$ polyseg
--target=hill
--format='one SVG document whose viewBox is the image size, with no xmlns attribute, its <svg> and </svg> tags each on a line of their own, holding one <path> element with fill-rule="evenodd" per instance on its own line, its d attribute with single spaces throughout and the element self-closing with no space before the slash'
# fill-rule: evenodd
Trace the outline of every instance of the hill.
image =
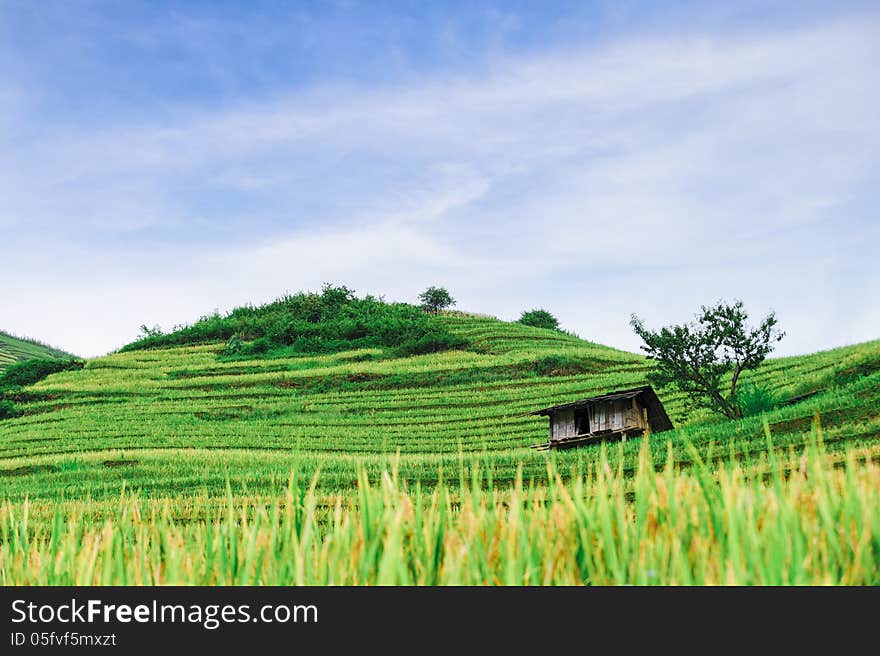
<svg viewBox="0 0 880 656">
<path fill-rule="evenodd" d="M 677 429 L 621 444 L 539 454 L 526 447 L 546 439 L 546 420 L 523 414 L 539 407 L 642 384 L 650 363 L 642 357 L 557 332 L 463 313 L 448 313 L 435 318 L 432 329 L 453 336 L 449 349 L 407 356 L 381 344 L 343 351 L 335 338 L 320 343 L 327 352 L 297 352 L 288 345 L 253 351 L 229 348 L 233 337 L 219 341 L 200 336 L 196 343 L 136 343 L 118 353 L 87 362 L 83 370 L 58 373 L 26 389 L 19 404 L 25 415 L 0 422 L 0 477 L 7 510 L 0 509 L 0 524 L 21 516 L 20 504 L 28 497 L 30 526 L 49 526 L 58 512 L 79 531 L 70 540 L 82 543 L 93 521 L 96 541 L 105 517 L 118 517 L 121 540 L 137 542 L 148 559 L 149 547 L 138 541 L 159 528 L 208 520 L 234 523 L 243 547 L 255 538 L 243 521 L 253 509 L 280 497 L 300 509 L 291 524 L 301 528 L 307 516 L 324 525 L 328 505 L 352 503 L 351 521 L 399 521 L 394 485 L 429 490 L 450 486 L 458 500 L 487 504 L 479 489 L 516 490 L 520 479 L 529 491 L 571 483 L 569 492 L 546 492 L 554 497 L 585 494 L 579 477 L 614 471 L 622 504 L 648 480 L 637 474 L 640 462 L 659 471 L 699 469 L 707 462 L 717 474 L 742 466 L 735 480 L 768 470 L 778 458 L 791 459 L 790 468 L 805 467 L 797 453 L 819 437 L 830 467 L 851 461 L 874 461 L 880 453 L 880 340 L 804 356 L 768 360 L 749 380 L 776 400 L 764 413 L 734 422 L 705 415 L 676 420 L 683 400 L 675 394 L 660 393 Z M 201 574 L 162 575 L 150 580 L 237 582 L 239 572 L 212 565 Z M 18 581 L 45 582 L 68 580 L 18 560 Z M 371 503 L 368 480 L 379 481 L 389 471 L 387 491 L 377 491 L 377 515 L 362 514 Z M 315 475 L 315 496 L 291 492 L 291 471 L 306 484 Z M 137 507 L 118 512 L 122 488 L 137 491 Z M 341 578 L 350 582 L 378 581 L 378 569 Z M 323 574 L 296 580 L 318 582 L 339 581 L 329 564 Z M 120 583 L 118 570 L 105 568 L 106 578 L 77 579 Z M 153 518 L 127 528 L 131 513 L 139 517 L 150 509 Z M 204 553 L 204 536 L 195 535 L 191 553 Z M 751 578 L 748 567 L 738 581 L 773 581 L 773 577 Z M 288 584 L 295 574 L 278 574 L 267 580 Z M 484 580 L 477 569 L 458 580 L 474 582 Z M 448 517 L 439 522 L 465 521 L 451 505 Z M 416 495 L 409 506 L 441 503 Z M 241 520 L 222 513 L 241 503 Z M 626 579 L 617 569 L 613 578 L 591 577 L 594 582 Z M 61 562 L 62 555 L 47 552 L 42 562 Z M 12 544 L 6 560 L 25 557 Z M 798 530 L 816 531 L 811 515 Z M 798 509 L 800 488 L 795 488 L 790 503 Z M 706 581 L 722 575 L 701 570 Z M 773 490 L 789 489 L 784 477 Z M 58 549 L 57 543 L 45 542 L 40 549 Z M 719 539 L 718 524 L 706 540 Z M 321 557 L 321 538 L 317 538 L 315 558 Z M 822 580 L 818 571 L 802 580 Z"/>
<path fill-rule="evenodd" d="M 0 423 L 1 470 L 18 472 L 5 480 L 10 498 L 53 498 L 63 489 L 69 496 L 115 494 L 124 481 L 152 495 L 223 491 L 229 479 L 254 491 L 283 484 L 294 461 L 311 471 L 321 467 L 322 485 L 332 488 L 354 486 L 358 462 L 376 472 L 399 452 L 401 474 L 410 480 L 435 481 L 442 465 L 446 476 L 457 477 L 462 456 L 479 459 L 500 480 L 511 480 L 520 464 L 527 478 L 545 476 L 545 462 L 525 448 L 546 438 L 546 420 L 522 415 L 533 408 L 642 384 L 649 363 L 642 357 L 556 332 L 474 316 L 451 314 L 437 319 L 470 348 L 402 358 L 376 348 L 269 358 L 230 359 L 218 356 L 227 348 L 223 342 L 122 352 L 88 362 L 84 370 L 55 375 L 27 389 L 32 398 L 22 406 L 26 416 Z M 824 389 L 799 403 L 778 407 L 765 415 L 778 445 L 801 444 L 816 412 L 820 415 L 828 445 L 873 444 L 880 431 L 880 341 L 805 356 L 770 360 L 751 380 L 781 400 Z M 704 416 L 653 438 L 652 447 L 657 462 L 665 460 L 667 443 L 676 447 L 677 461 L 688 461 L 683 439 L 706 451 L 714 444 L 716 455 L 742 457 L 765 450 L 762 416 L 729 423 Z M 595 456 L 595 448 L 553 455 L 565 464 L 581 464 Z M 622 446 L 621 458 L 631 468 L 639 446 L 634 442 Z M 674 420 L 682 398 L 660 393 Z"/>
<path fill-rule="evenodd" d="M 0 372 L 9 365 L 19 361 L 37 358 L 70 358 L 74 356 L 65 352 L 32 339 L 16 337 L 0 330 Z"/>
</svg>

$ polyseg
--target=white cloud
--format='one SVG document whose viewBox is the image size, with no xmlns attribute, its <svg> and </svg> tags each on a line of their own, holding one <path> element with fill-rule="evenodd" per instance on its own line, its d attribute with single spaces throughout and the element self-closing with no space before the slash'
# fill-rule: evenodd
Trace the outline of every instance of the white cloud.
<svg viewBox="0 0 880 656">
<path fill-rule="evenodd" d="M 512 318 L 523 308 L 545 304 L 585 338 L 635 349 L 625 321 L 634 309 L 654 323 L 683 319 L 699 304 L 735 294 L 758 309 L 776 307 L 790 333 L 783 350 L 802 351 L 878 336 L 878 318 L 865 304 L 851 304 L 847 330 L 827 319 L 843 298 L 877 292 L 877 278 L 857 275 L 838 261 L 866 246 L 824 239 L 835 220 L 877 237 L 868 187 L 878 181 L 880 142 L 877 18 L 872 17 L 784 33 L 625 42 L 597 51 L 572 51 L 501 63 L 485 76 L 429 79 L 409 88 L 324 88 L 241 107 L 181 113 L 174 121 L 106 126 L 93 133 L 50 134 L 0 152 L 0 224 L 22 243 L 42 243 L 70 257 L 74 270 L 52 277 L 53 264 L 24 252 L 11 253 L 7 262 L 32 282 L 7 292 L 0 326 L 30 333 L 90 355 L 117 347 L 144 321 L 172 324 L 218 307 L 272 298 L 286 289 L 314 288 L 328 279 L 394 298 L 412 299 L 426 284 L 447 284 L 466 308 Z M 167 252 L 132 239 L 122 245 L 113 233 L 164 233 Z M 76 243 L 72 250 L 45 239 L 55 231 Z M 44 313 L 46 300 L 63 310 L 64 322 Z"/>
</svg>

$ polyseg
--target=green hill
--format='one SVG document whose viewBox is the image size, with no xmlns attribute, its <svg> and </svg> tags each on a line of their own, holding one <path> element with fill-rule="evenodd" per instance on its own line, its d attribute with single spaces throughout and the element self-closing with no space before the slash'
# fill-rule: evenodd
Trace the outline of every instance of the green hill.
<svg viewBox="0 0 880 656">
<path fill-rule="evenodd" d="M 398 453 L 400 474 L 409 480 L 436 481 L 441 468 L 447 477 L 457 477 L 463 460 L 478 460 L 500 480 L 511 480 L 520 464 L 527 479 L 545 477 L 545 461 L 526 447 L 546 439 L 546 421 L 522 414 L 532 409 L 643 383 L 648 364 L 644 358 L 556 332 L 476 316 L 449 314 L 437 320 L 468 343 L 470 348 L 401 358 L 377 348 L 269 358 L 229 359 L 217 355 L 227 349 L 224 342 L 128 351 L 89 361 L 84 370 L 54 375 L 30 388 L 23 417 L 0 422 L 1 468 L 9 498 L 54 498 L 63 491 L 68 496 L 116 494 L 124 481 L 152 496 L 224 492 L 228 479 L 255 492 L 284 484 L 293 463 L 309 471 L 322 470 L 321 486 L 344 489 L 354 485 L 358 463 L 377 473 Z M 873 450 L 880 430 L 880 341 L 805 356 L 769 360 L 752 379 L 782 400 L 824 389 L 801 402 L 779 407 L 765 414 L 778 447 L 801 443 L 818 411 L 828 445 L 865 444 Z M 706 454 L 714 444 L 715 456 L 751 457 L 766 449 L 761 416 L 733 422 L 703 416 L 651 438 L 655 460 L 663 462 L 668 444 L 674 445 L 678 462 L 688 461 L 684 437 Z M 599 452 L 595 448 L 552 454 L 563 464 L 584 464 Z M 624 466 L 632 468 L 638 449 L 637 440 L 620 447 Z M 660 393 L 674 420 L 682 398 Z"/>
<path fill-rule="evenodd" d="M 9 365 L 19 361 L 37 358 L 69 358 L 74 356 L 35 340 L 13 336 L 0 330 L 0 372 Z"/>
<path fill-rule="evenodd" d="M 546 440 L 547 420 L 527 415 L 530 410 L 643 383 L 650 363 L 642 357 L 557 332 L 457 312 L 433 318 L 410 341 L 434 352 L 406 356 L 389 342 L 345 350 L 340 329 L 373 339 L 345 316 L 332 330 L 313 326 L 313 338 L 295 343 L 244 313 L 232 322 L 212 316 L 190 328 L 189 338 L 155 334 L 115 354 L 88 361 L 84 369 L 55 374 L 13 395 L 22 416 L 0 421 L 0 577 L 13 583 L 197 583 L 534 582 L 878 582 L 880 557 L 879 472 L 871 463 L 880 456 L 880 340 L 799 357 L 771 359 L 748 379 L 775 398 L 775 407 L 760 415 L 733 422 L 706 415 L 677 420 L 683 398 L 659 393 L 677 428 L 642 440 L 542 454 L 527 447 Z M 861 537 L 841 538 L 839 522 L 851 522 Z M 642 542 L 647 550 L 631 551 L 622 540 Z M 730 571 L 730 559 L 755 558 Z M 370 308 L 371 321 L 386 322 Z M 649 581 L 644 571 L 663 572 Z"/>
</svg>

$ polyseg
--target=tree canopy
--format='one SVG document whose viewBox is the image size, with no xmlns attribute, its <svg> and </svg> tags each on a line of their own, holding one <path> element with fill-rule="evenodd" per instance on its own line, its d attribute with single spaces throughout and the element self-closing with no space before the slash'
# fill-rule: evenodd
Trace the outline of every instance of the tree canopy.
<svg viewBox="0 0 880 656">
<path fill-rule="evenodd" d="M 557 330 L 559 329 L 559 322 L 557 318 L 548 311 L 544 309 L 533 309 L 528 311 L 523 311 L 520 318 L 518 319 L 518 323 L 533 327 L 543 328 Z"/>
<path fill-rule="evenodd" d="M 644 342 L 642 348 L 657 365 L 648 376 L 649 382 L 659 387 L 674 387 L 688 395 L 688 409 L 706 408 L 730 418 L 740 418 L 744 413 L 737 395 L 740 376 L 744 371 L 756 369 L 785 335 L 777 326 L 778 322 L 773 311 L 755 327 L 748 325 L 748 315 L 741 300 L 735 300 L 732 304 L 721 301 L 712 306 L 702 306 L 693 322 L 663 327 L 658 331 L 650 331 L 634 313 L 631 318 L 631 326 Z"/>
<path fill-rule="evenodd" d="M 455 305 L 456 302 L 445 288 L 432 286 L 418 296 L 424 310 L 431 314 L 437 314 L 442 310 Z"/>
</svg>

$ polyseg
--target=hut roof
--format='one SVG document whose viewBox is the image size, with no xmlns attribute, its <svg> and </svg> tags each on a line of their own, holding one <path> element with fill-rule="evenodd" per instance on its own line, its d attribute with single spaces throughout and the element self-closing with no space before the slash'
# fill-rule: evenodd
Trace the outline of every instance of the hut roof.
<svg viewBox="0 0 880 656">
<path fill-rule="evenodd" d="M 612 392 L 571 402 L 548 407 L 528 413 L 530 414 L 546 416 L 558 411 L 576 409 L 603 402 L 636 398 L 643 407 L 647 410 L 649 422 L 653 431 L 658 432 L 673 429 L 673 425 L 656 393 L 651 386 L 643 386 L 635 388 Z"/>
</svg>

